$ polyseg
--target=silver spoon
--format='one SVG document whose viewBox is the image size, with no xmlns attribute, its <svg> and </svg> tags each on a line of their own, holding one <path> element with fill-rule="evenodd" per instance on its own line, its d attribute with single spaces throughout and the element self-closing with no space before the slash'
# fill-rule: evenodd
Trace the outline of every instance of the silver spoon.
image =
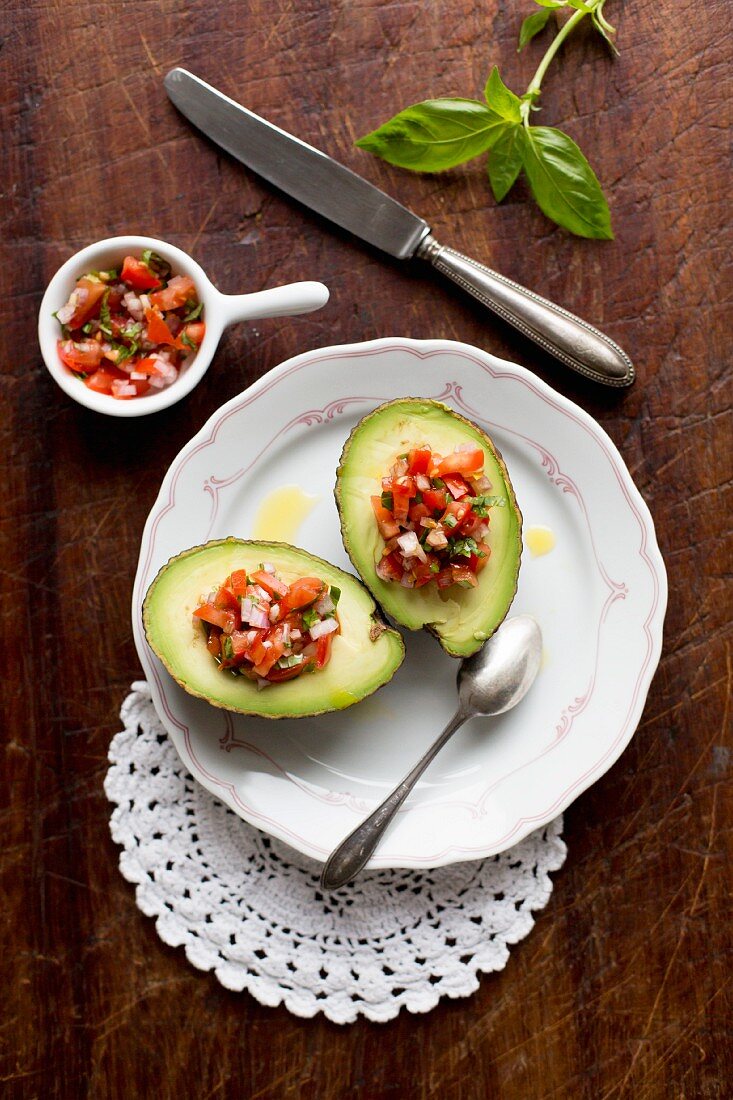
<svg viewBox="0 0 733 1100">
<path fill-rule="evenodd" d="M 471 717 L 497 715 L 509 710 L 523 698 L 535 679 L 540 667 L 542 643 L 541 631 L 536 621 L 530 615 L 520 615 L 507 620 L 479 651 L 461 662 L 457 677 L 459 704 L 456 713 L 434 743 L 394 790 L 331 854 L 324 866 L 321 877 L 321 886 L 331 891 L 349 882 L 364 868 L 394 816 L 426 769 L 457 729 Z"/>
</svg>

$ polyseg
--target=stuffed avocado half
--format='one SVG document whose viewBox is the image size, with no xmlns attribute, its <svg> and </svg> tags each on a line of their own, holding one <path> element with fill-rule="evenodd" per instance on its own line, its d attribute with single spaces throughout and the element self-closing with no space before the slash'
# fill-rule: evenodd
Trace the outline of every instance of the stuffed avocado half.
<svg viewBox="0 0 733 1100">
<path fill-rule="evenodd" d="M 162 567 L 147 591 L 141 615 L 148 644 L 182 688 L 220 708 L 274 719 L 302 717 L 346 708 L 369 695 L 390 680 L 405 657 L 401 636 L 380 619 L 371 595 L 355 577 L 321 559 L 285 543 L 248 541 L 229 538 L 185 550 Z M 284 656 L 266 672 L 267 660 L 255 668 L 252 664 L 266 652 L 260 639 L 269 638 Z M 320 604 L 307 592 L 307 577 L 322 581 Z M 316 642 L 307 632 L 315 621 L 322 624 Z M 323 624 L 334 618 L 339 628 L 328 634 Z M 294 648 L 304 650 L 296 655 L 309 667 L 295 668 Z M 266 611 L 259 631 L 250 627 Z M 232 653 L 239 654 L 240 667 L 233 667 Z M 259 647 L 259 657 L 251 658 L 252 644 Z M 328 652 L 324 662 L 320 659 L 327 640 Z M 265 617 L 273 621 L 264 629 Z"/>
<path fill-rule="evenodd" d="M 504 620 L 515 595 L 522 548 L 521 533 L 522 518 L 504 461 L 490 439 L 481 429 L 440 402 L 428 399 L 406 398 L 385 403 L 360 421 L 345 444 L 339 464 L 335 492 L 344 544 L 354 566 L 383 609 L 394 620 L 412 630 L 428 628 L 451 656 L 464 657 L 476 652 Z"/>
</svg>

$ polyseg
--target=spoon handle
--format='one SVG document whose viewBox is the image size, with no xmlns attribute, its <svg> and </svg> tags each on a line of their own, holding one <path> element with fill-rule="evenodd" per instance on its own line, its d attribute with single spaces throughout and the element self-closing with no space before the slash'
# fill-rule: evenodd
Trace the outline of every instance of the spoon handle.
<svg viewBox="0 0 733 1100">
<path fill-rule="evenodd" d="M 364 821 L 346 837 L 330 856 L 324 866 L 321 877 L 321 884 L 324 889 L 333 890 L 349 882 L 362 870 L 377 846 L 381 837 L 423 773 L 453 734 L 471 715 L 459 709 L 440 735 L 402 781 Z"/>
</svg>

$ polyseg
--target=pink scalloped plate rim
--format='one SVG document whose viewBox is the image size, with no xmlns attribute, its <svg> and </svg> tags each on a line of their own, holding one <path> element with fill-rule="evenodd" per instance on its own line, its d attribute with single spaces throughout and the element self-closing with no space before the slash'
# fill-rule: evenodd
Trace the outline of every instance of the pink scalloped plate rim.
<svg viewBox="0 0 733 1100">
<path fill-rule="evenodd" d="M 323 810 L 319 811 L 319 829 L 301 829 L 278 812 L 269 813 L 254 805 L 231 780 L 227 766 L 207 766 L 198 747 L 201 730 L 191 729 L 175 700 L 179 690 L 148 649 L 141 627 L 140 612 L 144 592 L 166 556 L 157 545 L 161 526 L 179 503 L 182 481 L 192 460 L 211 451 L 212 466 L 200 487 L 210 503 L 208 522 L 189 544 L 223 536 L 216 528 L 221 492 L 244 480 L 270 450 L 297 427 L 320 428 L 354 409 L 366 407 L 413 392 L 416 376 L 405 375 L 403 359 L 418 366 L 438 357 L 455 357 L 456 372 L 478 369 L 479 389 L 507 383 L 567 422 L 590 441 L 613 476 L 619 500 L 638 525 L 638 543 L 633 552 L 647 574 L 651 593 L 638 621 L 646 643 L 643 656 L 629 675 L 626 708 L 595 760 L 549 791 L 539 807 L 522 807 L 502 833 L 468 844 L 452 839 L 433 851 L 417 851 L 414 843 L 400 849 L 385 841 L 372 866 L 423 867 L 492 855 L 507 848 L 552 819 L 602 775 L 620 755 L 637 726 L 660 653 L 667 592 L 666 576 L 650 515 L 613 442 L 591 417 L 523 368 L 495 358 L 478 349 L 450 341 L 387 339 L 361 344 L 317 349 L 285 362 L 219 409 L 180 453 L 168 471 L 143 533 L 132 607 L 135 640 L 159 716 L 193 775 L 244 819 L 317 859 L 324 859 L 344 831 L 343 814 L 351 814 L 351 826 L 373 806 L 368 800 L 306 780 L 281 763 L 277 755 L 235 734 L 231 714 L 212 710 L 224 732 L 218 737 L 224 756 L 239 748 L 262 758 L 292 791 L 295 798 L 310 800 L 341 814 L 335 833 L 323 842 Z M 532 453 L 554 491 L 571 496 L 586 527 L 590 558 L 604 594 L 596 625 L 595 662 L 589 679 L 556 713 L 550 734 L 531 756 L 465 799 L 440 800 L 441 812 L 461 813 L 479 821 L 484 818 L 499 785 L 551 756 L 573 732 L 574 724 L 593 703 L 601 649 L 601 632 L 615 602 L 626 600 L 630 592 L 624 576 L 610 575 L 597 544 L 584 494 L 576 476 L 562 465 L 548 445 L 513 427 L 486 419 L 466 393 L 465 381 L 445 376 L 431 396 L 448 403 L 492 432 L 499 432 Z M 402 391 L 379 394 L 343 393 L 319 408 L 310 403 L 292 415 L 234 472 L 220 477 L 214 459 L 218 440 L 230 420 L 252 417 L 256 404 L 277 388 L 284 387 L 292 401 L 295 391 L 310 394 L 311 386 L 298 386 L 305 371 L 309 381 L 328 364 L 357 359 L 366 369 L 400 356 Z M 401 811 L 414 816 L 437 805 L 429 800 Z M 353 371 L 348 380 L 358 386 L 360 377 Z"/>
</svg>

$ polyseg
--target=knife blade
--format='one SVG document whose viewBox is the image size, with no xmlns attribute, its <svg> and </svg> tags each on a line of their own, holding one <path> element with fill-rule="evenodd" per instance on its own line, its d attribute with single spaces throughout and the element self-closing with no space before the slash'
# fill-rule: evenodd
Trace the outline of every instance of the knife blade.
<svg viewBox="0 0 733 1100">
<path fill-rule="evenodd" d="M 436 241 L 425 221 L 378 188 L 332 158 L 252 112 L 183 68 L 174 68 L 163 80 L 168 96 L 180 112 L 221 148 L 283 192 L 357 237 L 399 259 L 417 257 L 428 262 L 548 352 L 579 373 L 598 382 L 619 388 L 634 382 L 634 368 L 628 356 L 614 341 L 584 320 L 474 260 Z"/>
</svg>

